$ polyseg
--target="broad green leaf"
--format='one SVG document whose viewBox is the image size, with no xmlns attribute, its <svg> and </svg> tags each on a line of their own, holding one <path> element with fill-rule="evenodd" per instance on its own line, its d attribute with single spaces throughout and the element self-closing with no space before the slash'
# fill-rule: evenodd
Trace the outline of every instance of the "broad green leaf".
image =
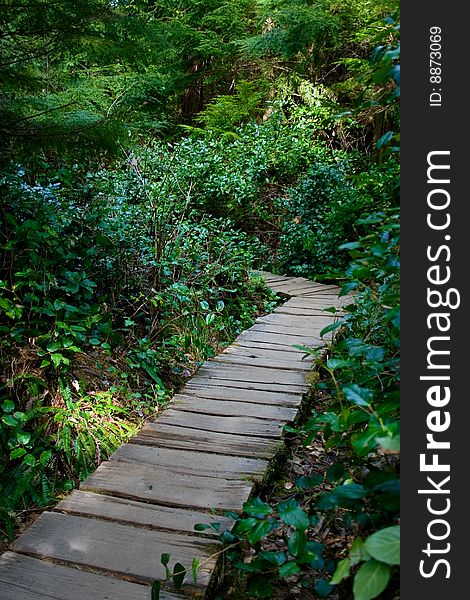
<svg viewBox="0 0 470 600">
<path fill-rule="evenodd" d="M 343 284 L 339 295 L 340 297 L 346 295 L 351 291 L 355 289 L 360 285 L 358 281 L 353 281 Z"/>
<path fill-rule="evenodd" d="M 362 243 L 358 241 L 352 241 L 354 242 L 349 242 L 342 244 L 338 247 L 339 250 L 343 250 L 347 249 L 348 250 L 357 249 L 362 247 Z"/>
<path fill-rule="evenodd" d="M 386 587 L 390 578 L 390 567 L 387 565 L 372 558 L 361 566 L 354 578 L 353 586 L 354 600 L 371 600 L 379 595 Z"/>
<path fill-rule="evenodd" d="M 23 458 L 23 462 L 32 467 L 35 466 L 36 462 L 36 461 L 35 457 L 31 454 L 26 454 Z"/>
<path fill-rule="evenodd" d="M 333 588 L 333 587 L 330 582 L 323 578 L 318 578 L 315 585 L 315 590 L 320 598 L 326 598 L 331 592 Z"/>
<path fill-rule="evenodd" d="M 400 435 L 393 435 L 395 436 L 390 436 L 376 437 L 375 440 L 380 446 L 386 450 L 393 451 L 400 451 Z"/>
<path fill-rule="evenodd" d="M 291 554 L 296 557 L 300 556 L 304 552 L 307 542 L 307 538 L 304 531 L 299 530 L 295 530 L 290 536 L 288 540 L 288 549 Z"/>
<path fill-rule="evenodd" d="M 257 522 L 259 523 L 247 532 L 247 537 L 248 541 L 252 544 L 256 543 L 267 535 L 272 529 L 271 523 L 266 520 Z"/>
<path fill-rule="evenodd" d="M 211 325 L 215 320 L 215 316 L 216 317 L 214 313 L 208 313 L 205 318 L 205 322 L 207 325 Z"/>
<path fill-rule="evenodd" d="M 280 502 L 277 506 L 277 511 L 279 516 L 283 522 L 296 528 L 297 529 L 306 530 L 309 526 L 309 518 L 296 500 L 292 498 L 286 501 Z"/>
<path fill-rule="evenodd" d="M 58 367 L 61 363 L 68 364 L 70 363 L 69 359 L 65 357 L 61 354 L 60 353 L 56 353 L 51 355 L 51 358 L 53 363 L 55 367 Z"/>
<path fill-rule="evenodd" d="M 208 302 L 204 300 L 200 302 L 200 305 L 203 310 L 209 310 L 209 306 Z"/>
<path fill-rule="evenodd" d="M 272 508 L 258 497 L 249 500 L 243 504 L 243 511 L 251 516 L 260 517 L 271 514 L 272 512 Z"/>
<path fill-rule="evenodd" d="M 16 439 L 19 444 L 24 445 L 28 444 L 30 442 L 31 438 L 31 433 L 22 431 L 23 432 L 18 432 L 16 435 Z"/>
<path fill-rule="evenodd" d="M 259 522 L 257 518 L 251 517 L 247 517 L 249 518 L 238 520 L 236 524 L 234 530 L 236 534 L 240 534 L 245 533 L 250 530 Z"/>
<path fill-rule="evenodd" d="M 342 321 L 337 321 L 331 324 L 330 324 L 323 328 L 320 332 L 320 336 L 322 337 L 328 333 L 333 331 L 337 329 L 342 325 Z"/>
<path fill-rule="evenodd" d="M 392 565 L 396 565 L 400 564 L 400 526 L 396 525 L 382 529 L 372 534 L 365 540 L 364 545 L 368 553 L 375 559 Z"/>
<path fill-rule="evenodd" d="M 369 427 L 362 433 L 358 434 L 354 434 L 351 438 L 351 444 L 354 450 L 359 456 L 363 456 L 371 451 L 377 445 L 376 438 L 378 433 L 376 427 Z"/>
<path fill-rule="evenodd" d="M 295 485 L 299 488 L 305 490 L 317 487 L 321 483 L 323 482 L 323 475 L 315 473 L 311 475 L 301 477 L 296 480 Z"/>
<path fill-rule="evenodd" d="M 282 565 L 287 561 L 285 552 L 280 551 L 276 552 L 270 551 L 272 552 L 264 551 L 266 552 L 260 552 L 260 557 L 272 564 L 278 566 Z"/>
<path fill-rule="evenodd" d="M 335 482 L 339 481 L 344 474 L 344 466 L 341 462 L 336 462 L 329 467 L 327 471 L 327 481 L 331 483 L 335 483 Z"/>
<path fill-rule="evenodd" d="M 337 565 L 336 569 L 330 581 L 331 585 L 336 585 L 349 576 L 350 570 L 351 562 L 349 558 L 344 559 L 339 561 Z"/>
<path fill-rule="evenodd" d="M 46 450 L 41 453 L 39 460 L 40 464 L 44 466 L 51 459 L 52 455 L 52 451 L 50 450 Z"/>
<path fill-rule="evenodd" d="M 358 406 L 369 406 L 373 398 L 373 392 L 370 390 L 353 383 L 354 384 L 346 384 L 342 386 L 342 390 L 347 400 Z"/>
<path fill-rule="evenodd" d="M 350 362 L 346 360 L 332 358 L 332 359 L 327 360 L 327 361 L 326 365 L 328 369 L 333 370 L 340 368 L 343 368 L 350 365 Z"/>
<path fill-rule="evenodd" d="M 10 459 L 13 460 L 20 457 L 25 455 L 26 454 L 26 450 L 23 448 L 16 448 L 10 452 Z"/>
<path fill-rule="evenodd" d="M 145 362 L 142 362 L 141 365 L 142 367 L 151 377 L 161 388 L 165 388 L 163 382 L 156 371 L 152 366 Z"/>
<path fill-rule="evenodd" d="M 280 567 L 279 572 L 279 576 L 283 578 L 285 578 L 297 573 L 301 572 L 301 567 L 294 561 L 290 561 L 285 563 Z"/>
<path fill-rule="evenodd" d="M 11 415 L 4 415 L 1 420 L 2 420 L 3 423 L 10 427 L 14 427 L 18 425 L 18 421 Z"/>
<path fill-rule="evenodd" d="M 8 399 L 4 401 L 2 405 L 2 408 L 4 412 L 9 413 L 13 412 L 15 410 L 15 406 L 14 402 Z"/>
</svg>

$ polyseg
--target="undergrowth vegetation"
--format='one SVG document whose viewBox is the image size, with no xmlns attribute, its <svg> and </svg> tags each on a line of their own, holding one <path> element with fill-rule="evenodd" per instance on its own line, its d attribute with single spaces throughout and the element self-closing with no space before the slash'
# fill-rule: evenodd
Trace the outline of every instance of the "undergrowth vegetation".
<svg viewBox="0 0 470 600">
<path fill-rule="evenodd" d="M 256 313 L 270 309 L 274 298 L 249 271 L 261 245 L 219 218 L 196 213 L 189 207 L 191 189 L 179 187 L 176 194 L 161 188 L 167 178 L 165 172 L 151 179 L 134 157 L 121 171 L 88 173 L 70 183 L 71 173 L 62 171 L 53 179 L 28 183 L 25 171 L 17 168 L 2 179 L 3 194 L 1 243 L 3 258 L 3 277 L 0 282 L 2 391 L 1 410 L 1 458 L 2 523 L 10 533 L 15 512 L 33 503 L 40 506 L 50 503 L 58 491 L 69 489 L 134 432 L 138 423 L 158 410 L 195 367 L 250 324 Z"/>
<path fill-rule="evenodd" d="M 33 5 L 19 1 L 1 14 L 0 128 L 0 531 L 6 540 L 30 511 L 53 504 L 62 493 L 74 487 L 147 419 L 155 416 L 196 368 L 230 342 L 261 313 L 271 311 L 279 299 L 265 287 L 255 269 L 339 283 L 352 299 L 334 327 L 334 341 L 320 354 L 313 351 L 318 379 L 311 389 L 311 413 L 289 433 L 308 452 L 313 448 L 327 458 L 270 498 L 251 498 L 232 532 L 224 533 L 228 558 L 241 574 L 243 597 L 268 598 L 297 588 L 304 597 L 365 600 L 392 597 L 397 582 L 399 425 L 398 402 L 399 311 L 398 215 L 400 50 L 396 0 L 290 0 L 222 0 L 174 2 L 90 2 L 62 0 L 52 4 L 40 0 Z"/>
</svg>

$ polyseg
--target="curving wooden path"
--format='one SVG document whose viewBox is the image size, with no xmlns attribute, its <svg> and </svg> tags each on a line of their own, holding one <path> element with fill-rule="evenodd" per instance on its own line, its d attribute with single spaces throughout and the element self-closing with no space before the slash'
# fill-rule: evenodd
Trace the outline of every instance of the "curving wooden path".
<svg viewBox="0 0 470 600">
<path fill-rule="evenodd" d="M 128 443 L 122 446 L 74 491 L 51 511 L 44 512 L 13 544 L 12 550 L 0 556 L 0 600 L 150 600 L 150 582 L 165 576 L 160 557 L 163 552 L 171 554 L 170 568 L 177 560 L 190 569 L 194 557 L 202 562 L 196 586 L 189 577 L 180 593 L 162 592 L 162 600 L 204 596 L 217 560 L 214 554 L 222 548 L 214 535 L 193 530 L 196 523 L 222 522 L 222 528 L 230 528 L 234 523 L 221 515 L 224 510 L 240 511 L 255 483 L 263 478 L 269 461 L 280 447 L 283 425 L 294 419 L 303 394 L 307 390 L 306 377 L 310 364 L 293 345 L 321 346 L 320 331 L 336 317 L 323 309 L 341 304 L 337 286 L 314 283 L 301 278 L 292 278 L 262 273 L 269 287 L 290 296 L 289 300 L 268 316 L 261 317 L 219 356 L 203 365 L 156 422 L 149 423 Z"/>
</svg>

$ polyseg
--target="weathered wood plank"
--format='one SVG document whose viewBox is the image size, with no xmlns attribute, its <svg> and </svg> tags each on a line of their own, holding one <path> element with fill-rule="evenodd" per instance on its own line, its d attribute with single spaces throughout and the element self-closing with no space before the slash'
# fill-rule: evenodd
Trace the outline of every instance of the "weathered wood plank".
<svg viewBox="0 0 470 600">
<path fill-rule="evenodd" d="M 243 366 L 218 363 L 212 361 L 208 361 L 201 366 L 197 374 L 197 379 L 207 377 L 207 378 L 224 379 L 249 383 L 256 382 L 256 383 L 289 384 L 302 386 L 305 381 L 304 373 L 285 369 L 269 369 L 252 365 L 247 365 Z"/>
<path fill-rule="evenodd" d="M 200 414 L 231 416 L 237 416 L 252 417 L 260 419 L 266 419 L 285 422 L 294 419 L 297 412 L 295 408 L 291 408 L 283 406 L 258 404 L 247 402 L 240 402 L 223 399 L 214 399 L 178 394 L 173 399 L 170 405 L 179 411 L 187 411 Z"/>
<path fill-rule="evenodd" d="M 305 353 L 295 348 L 296 354 L 288 353 L 284 350 L 275 349 L 271 346 L 263 347 L 249 347 L 238 345 L 231 345 L 215 358 L 214 361 L 230 356 L 239 358 L 244 357 L 251 359 L 264 359 L 273 361 L 273 364 L 280 363 L 287 365 L 283 368 L 292 368 L 309 369 L 311 365 L 311 357 L 303 358 Z"/>
<path fill-rule="evenodd" d="M 256 341 L 258 340 L 239 336 L 235 342 L 229 348 L 239 348 L 254 349 L 271 350 L 283 352 L 290 358 L 294 358 L 294 355 L 304 354 L 303 352 L 292 345 L 262 341 Z M 261 335 L 261 336 L 264 340 L 267 337 Z M 252 336 L 249 337 L 255 337 L 256 332 Z"/>
<path fill-rule="evenodd" d="M 340 293 L 340 287 L 333 284 L 325 284 L 321 286 L 319 285 L 318 284 L 315 288 L 315 292 L 311 292 L 309 293 L 328 294 L 332 294 L 336 296 Z M 303 294 L 298 294 L 301 295 Z"/>
<path fill-rule="evenodd" d="M 216 516 L 207 512 L 151 504 L 80 490 L 75 490 L 55 506 L 57 511 L 95 517 L 102 519 L 157 529 L 168 529 L 186 533 L 195 534 L 194 526 L 199 523 L 209 524 L 214 523 L 220 523 L 220 532 L 229 529 L 233 526 L 234 521 L 222 516 Z M 211 529 L 203 531 L 205 535 L 218 535 Z"/>
<path fill-rule="evenodd" d="M 276 405 L 298 407 L 301 401 L 301 397 L 295 393 L 284 393 L 272 391 L 256 390 L 250 390 L 238 388 L 219 386 L 208 386 L 199 385 L 197 379 L 193 379 L 184 387 L 184 396 L 196 396 L 200 398 L 231 400 L 248 404 L 263 405 Z"/>
<path fill-rule="evenodd" d="M 257 318 L 255 323 L 261 323 L 277 325 L 283 327 L 295 328 L 309 332 L 311 329 L 315 331 L 329 324 L 335 317 L 331 314 L 327 313 L 304 316 L 277 313 Z"/>
<path fill-rule="evenodd" d="M 135 462 L 142 466 L 146 465 L 158 471 L 166 470 L 175 474 L 187 474 L 205 477 L 220 477 L 226 479 L 239 479 L 247 476 L 263 474 L 267 466 L 266 461 L 257 458 L 235 457 L 214 454 L 208 455 L 200 452 L 165 448 L 152 448 L 130 444 L 124 444 L 113 453 L 109 460 Z M 176 422 L 180 416 L 182 421 L 186 418 L 190 421 L 196 422 L 211 418 L 206 415 L 194 415 L 171 409 L 164 413 L 163 417 L 172 412 Z M 209 427 L 210 432 L 215 430 Z M 225 420 L 221 416 L 219 420 Z"/>
<path fill-rule="evenodd" d="M 253 484 L 243 479 L 230 479 L 218 478 L 187 473 L 173 472 L 167 469 L 153 469 L 148 466 L 128 461 L 107 461 L 102 463 L 94 473 L 89 476 L 81 486 L 81 490 L 108 493 L 122 498 L 164 504 L 169 506 L 199 508 L 214 508 L 222 510 L 239 510 L 251 491 Z M 132 443 L 131 446 L 140 447 Z"/>
<path fill-rule="evenodd" d="M 281 315 L 291 315 L 295 317 L 305 317 L 318 316 L 322 317 L 324 316 L 332 318 L 336 315 L 341 315 L 345 313 L 342 310 L 337 308 L 337 312 L 335 313 L 328 312 L 321 308 L 317 308 L 314 306 L 297 306 L 290 305 L 287 303 L 276 308 L 272 314 Z"/>
<path fill-rule="evenodd" d="M 296 277 L 292 276 L 285 276 L 271 275 L 271 277 L 278 278 L 282 278 L 282 282 L 286 283 L 287 284 L 296 284 L 300 283 L 309 282 L 310 284 L 310 281 L 305 278 L 300 276 Z"/>
<path fill-rule="evenodd" d="M 206 431 L 242 435 L 246 435 L 253 437 L 280 438 L 282 434 L 282 424 L 276 421 L 251 417 L 235 416 L 215 416 L 211 415 L 190 413 L 173 409 L 168 409 L 158 418 L 158 423 L 174 426 L 185 427 L 189 427 Z"/>
<path fill-rule="evenodd" d="M 268 323 L 258 322 L 250 328 L 247 332 L 258 332 L 268 334 L 292 336 L 303 338 L 314 338 L 319 336 L 320 332 L 327 323 L 323 324 L 317 323 L 308 323 L 306 322 L 304 327 L 298 326 L 287 326 L 280 323 Z"/>
<path fill-rule="evenodd" d="M 0 600 L 44 600 L 48 599 L 65 600 L 150 600 L 150 590 L 147 585 L 141 585 L 89 572 L 10 552 L 5 552 L 0 558 Z M 161 592 L 161 600 L 173 600 L 182 599 L 181 595 L 168 592 Z"/>
<path fill-rule="evenodd" d="M 266 458 L 272 457 L 280 446 L 280 442 L 274 439 L 236 435 L 224 433 L 208 432 L 203 430 L 166 425 L 159 422 L 158 425 L 154 423 L 149 423 L 135 436 L 131 439 L 132 443 L 172 448 L 177 448 L 193 450 L 209 453 L 225 454 L 233 456 L 240 456 Z"/>
<path fill-rule="evenodd" d="M 282 292 L 291 296 L 300 295 L 304 293 L 319 293 L 323 292 L 326 293 L 333 290 L 329 288 L 320 286 L 312 282 L 306 281 L 304 282 L 297 282 L 293 283 L 289 282 L 283 282 L 279 284 L 277 282 L 273 285 L 269 287 L 271 287 L 278 291 Z"/>
<path fill-rule="evenodd" d="M 165 574 L 160 558 L 162 553 L 171 553 L 170 568 L 176 560 L 186 565 L 191 565 L 193 558 L 208 557 L 220 548 L 220 544 L 202 537 L 132 527 L 125 525 L 79 516 L 45 512 L 13 543 L 14 551 L 40 557 L 49 558 L 121 576 L 135 582 L 150 583 L 154 580 L 164 578 Z M 210 559 L 200 567 L 197 587 L 207 586 L 216 559 Z M 91 598 L 97 597 L 92 593 Z"/>
<path fill-rule="evenodd" d="M 268 356 L 266 350 L 263 356 L 246 353 L 236 353 L 232 352 L 228 353 L 223 353 L 211 361 L 214 363 L 227 364 L 244 366 L 251 365 L 258 367 L 274 369 L 287 369 L 297 371 L 307 371 L 311 368 L 311 364 L 306 361 L 297 360 L 293 361 L 279 360 L 272 358 Z"/>
<path fill-rule="evenodd" d="M 299 296 L 293 297 L 285 303 L 276 308 L 275 310 L 286 308 L 299 308 L 316 310 L 325 314 L 324 309 L 334 307 L 338 308 L 344 304 L 336 296 L 325 298 L 316 298 L 313 294 L 311 297 L 307 296 Z"/>
<path fill-rule="evenodd" d="M 264 391 L 270 391 L 301 394 L 305 392 L 307 388 L 307 384 L 300 385 L 257 382 L 246 382 L 225 378 L 221 378 L 201 376 L 201 377 L 197 379 L 197 384 L 209 387 L 209 386 L 218 387 L 231 387 L 241 389 L 247 391 L 257 390 Z M 185 388 L 187 391 L 189 383 Z"/>
</svg>

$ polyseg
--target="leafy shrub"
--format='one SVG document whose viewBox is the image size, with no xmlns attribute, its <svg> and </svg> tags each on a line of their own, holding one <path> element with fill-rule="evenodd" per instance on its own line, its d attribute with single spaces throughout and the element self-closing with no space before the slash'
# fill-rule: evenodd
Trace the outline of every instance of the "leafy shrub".
<svg viewBox="0 0 470 600">
<path fill-rule="evenodd" d="M 32 504 L 47 505 L 60 490 L 74 485 L 135 430 L 136 423 L 155 412 L 156 405 L 167 400 L 173 388 L 192 372 L 196 364 L 215 353 L 215 349 L 252 323 L 253 315 L 269 306 L 274 295 L 267 293 L 260 279 L 249 274 L 260 245 L 233 229 L 228 221 L 205 216 L 188 209 L 187 203 L 150 172 L 142 172 L 137 163 L 119 169 L 86 174 L 64 168 L 50 179 L 31 183 L 22 169 L 6 174 L 0 182 L 4 196 L 0 245 L 5 261 L 0 279 L 1 349 L 0 362 L 4 373 L 0 390 L 0 483 L 3 501 L 0 518 L 10 535 L 16 511 Z"/>
<path fill-rule="evenodd" d="M 351 171 L 351 166 L 346 163 L 333 165 L 316 164 L 310 168 L 295 188 L 291 189 L 286 196 L 279 201 L 280 209 L 284 212 L 278 256 L 278 268 L 284 272 L 311 277 L 328 274 L 332 276 L 345 268 L 347 264 L 347 253 L 337 249 L 341 244 L 358 237 L 360 233 L 355 223 L 360 216 L 373 210 L 390 206 L 396 197 L 391 186 L 396 186 L 396 169 L 378 167 L 368 164 L 368 173 L 362 172 L 356 175 L 346 176 L 345 171 Z"/>
</svg>

